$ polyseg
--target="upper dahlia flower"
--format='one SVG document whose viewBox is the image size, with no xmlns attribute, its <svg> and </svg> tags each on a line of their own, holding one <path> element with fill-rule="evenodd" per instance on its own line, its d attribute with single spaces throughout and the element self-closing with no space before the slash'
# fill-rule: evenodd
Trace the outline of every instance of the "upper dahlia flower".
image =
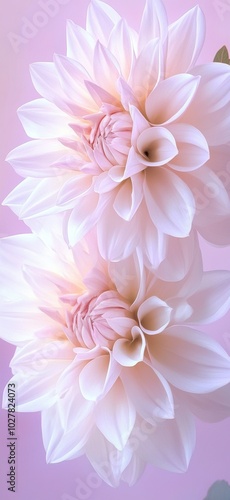
<svg viewBox="0 0 230 500">
<path fill-rule="evenodd" d="M 4 292 L 0 302 L 1 314 L 1 337 L 17 346 L 11 365 L 13 376 L 10 382 L 17 386 L 17 411 L 42 411 L 42 433 L 48 461 L 56 462 L 77 457 L 85 453 L 100 476 L 114 487 L 122 479 L 133 485 L 147 462 L 172 471 L 185 471 L 195 444 L 193 413 L 205 419 L 216 420 L 229 416 L 230 376 L 230 358 L 220 344 L 194 328 L 195 324 L 205 324 L 222 316 L 229 309 L 230 272 L 216 271 L 203 273 L 199 253 L 193 253 L 190 273 L 181 281 L 167 283 L 156 278 L 152 271 L 144 266 L 139 252 L 118 263 L 106 263 L 100 256 L 92 234 L 72 251 L 57 236 L 57 231 L 55 237 L 49 235 L 56 252 L 33 234 L 9 237 L 1 240 L 0 253 L 2 261 L 1 276 Z M 3 405 L 7 405 L 7 391 L 5 391 Z"/>
<path fill-rule="evenodd" d="M 224 176 L 215 171 L 227 168 L 222 146 L 227 144 L 230 138 L 230 66 L 220 63 L 209 63 L 194 67 L 204 41 L 205 23 L 203 14 L 198 5 L 168 27 L 166 12 L 160 0 L 147 0 L 138 34 L 110 6 L 98 0 L 92 0 L 88 8 L 85 30 L 70 21 L 67 25 L 67 56 L 54 55 L 53 63 L 36 63 L 31 65 L 31 74 L 34 86 L 42 97 L 19 108 L 19 116 L 27 134 L 33 140 L 16 148 L 8 156 L 8 160 L 20 175 L 27 177 L 5 200 L 19 216 L 29 223 L 30 218 L 64 211 L 66 215 L 63 221 L 65 239 L 72 247 L 96 224 L 99 248 L 103 257 L 113 261 L 128 257 L 140 244 L 147 264 L 156 269 L 165 258 L 169 266 L 176 251 L 173 245 L 181 246 L 182 260 L 187 258 L 187 242 L 183 239 L 189 235 L 193 224 L 205 238 L 217 244 L 230 243 L 230 204 Z M 175 237 L 180 238 L 179 242 L 174 243 Z M 229 156 L 229 146 L 225 152 Z"/>
</svg>

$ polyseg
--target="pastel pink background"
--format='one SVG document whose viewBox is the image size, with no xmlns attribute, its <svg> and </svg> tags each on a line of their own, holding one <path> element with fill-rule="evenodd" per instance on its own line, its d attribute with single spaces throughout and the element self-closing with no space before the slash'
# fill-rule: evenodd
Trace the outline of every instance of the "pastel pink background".
<svg viewBox="0 0 230 500">
<path fill-rule="evenodd" d="M 197 423 L 197 446 L 187 473 L 178 475 L 148 467 L 135 487 L 121 486 L 117 489 L 113 489 L 104 484 L 80 497 L 76 487 L 76 480 L 80 479 L 85 483 L 90 480 L 91 466 L 84 458 L 55 465 L 47 465 L 41 439 L 40 414 L 17 414 L 17 490 L 15 494 L 7 492 L 6 475 L 8 471 L 6 446 L 7 430 L 6 412 L 1 410 L 0 417 L 1 438 L 0 443 L 0 495 L 3 500 L 14 498 L 18 500 L 72 500 L 80 498 L 90 498 L 94 500 L 116 499 L 175 500 L 204 500 L 208 489 L 213 482 L 222 478 L 230 483 L 230 419 L 215 425 Z M 31 20 L 41 8 L 38 0 L 7 0 L 2 8 L 0 19 L 1 83 L 0 101 L 1 139 L 1 180 L 0 195 L 1 201 L 20 180 L 4 160 L 8 151 L 27 140 L 16 114 L 17 107 L 38 96 L 32 86 L 28 70 L 29 64 L 35 61 L 51 61 L 54 52 L 65 54 L 65 25 L 68 18 L 83 26 L 85 25 L 85 13 L 90 0 L 63 0 L 58 13 L 25 44 L 20 44 L 16 54 L 9 40 L 9 32 L 21 34 L 24 16 Z M 223 19 L 216 8 L 218 2 L 208 0 L 165 0 L 170 23 L 198 3 L 205 13 L 207 24 L 206 42 L 200 60 L 202 62 L 212 60 L 215 53 L 225 43 L 230 50 L 230 3 L 226 0 L 221 3 L 227 7 Z M 217 249 L 202 242 L 205 269 L 230 269 L 230 248 Z M 145 0 L 106 0 L 137 29 Z M 9 209 L 1 207 L 0 233 L 1 237 L 27 231 L 23 223 L 18 221 Z M 207 330 L 219 340 L 230 353 L 230 313 Z M 1 342 L 1 381 L 0 394 L 10 377 L 9 362 L 14 351 L 13 347 Z"/>
</svg>

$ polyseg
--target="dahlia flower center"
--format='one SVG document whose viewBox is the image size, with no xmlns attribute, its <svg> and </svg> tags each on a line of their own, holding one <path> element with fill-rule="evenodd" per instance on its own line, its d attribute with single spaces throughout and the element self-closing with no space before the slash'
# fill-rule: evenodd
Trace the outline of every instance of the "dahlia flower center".
<svg viewBox="0 0 230 500">
<path fill-rule="evenodd" d="M 72 330 L 79 345 L 91 349 L 97 346 L 105 347 L 112 349 L 114 342 L 119 338 L 124 337 L 130 340 L 131 336 L 131 329 L 136 323 L 130 310 L 129 304 L 120 296 L 118 292 L 113 290 L 101 293 L 99 296 L 94 296 L 88 293 L 78 297 L 77 302 L 72 313 Z"/>
<path fill-rule="evenodd" d="M 132 121 L 129 113 L 125 112 L 113 112 L 115 113 L 103 115 L 101 113 L 91 129 L 91 132 L 88 141 L 94 153 L 95 159 L 102 170 L 108 170 L 113 165 L 125 165 L 131 144 Z"/>
</svg>

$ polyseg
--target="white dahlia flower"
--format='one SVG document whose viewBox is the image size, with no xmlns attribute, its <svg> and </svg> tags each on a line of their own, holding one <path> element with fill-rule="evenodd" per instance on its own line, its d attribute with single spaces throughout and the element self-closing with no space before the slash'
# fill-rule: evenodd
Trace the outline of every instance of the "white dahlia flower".
<svg viewBox="0 0 230 500">
<path fill-rule="evenodd" d="M 31 141 L 18 147 L 8 155 L 8 160 L 19 174 L 27 178 L 4 200 L 17 214 L 30 225 L 30 219 L 64 211 L 63 228 L 66 241 L 73 247 L 93 226 L 96 226 L 99 249 L 104 258 L 114 261 L 127 258 L 140 245 L 145 255 L 145 262 L 155 270 L 164 259 L 171 268 L 173 280 L 175 244 L 186 262 L 188 251 L 187 238 L 193 226 L 208 240 L 218 244 L 228 244 L 230 240 L 230 210 L 229 195 L 230 183 L 225 182 L 226 163 L 229 158 L 230 120 L 230 66 L 222 63 L 211 63 L 195 66 L 204 41 L 205 25 L 203 13 L 198 6 L 190 10 L 174 23 L 168 26 L 165 8 L 160 0 L 147 0 L 138 34 L 108 5 L 98 0 L 92 0 L 87 11 L 86 30 L 70 21 L 67 25 L 67 56 L 54 55 L 53 63 L 36 63 L 31 66 L 32 81 L 41 98 L 24 105 L 19 109 L 19 117 Z"/>
<path fill-rule="evenodd" d="M 48 462 L 57 462 L 86 455 L 99 475 L 110 485 L 117 486 L 121 479 L 133 485 L 148 462 L 171 471 L 184 471 L 187 467 L 195 444 L 195 431 L 193 414 L 208 420 L 216 420 L 229 416 L 230 358 L 220 344 L 196 329 L 195 325 L 209 323 L 221 317 L 230 307 L 230 272 L 224 271 L 202 272 L 199 250 L 191 256 L 192 265 L 189 273 L 182 281 L 168 282 L 159 280 L 150 269 L 143 265 L 141 254 L 138 250 L 122 262 L 107 262 L 101 258 L 93 234 L 72 250 L 59 239 L 57 230 L 51 244 L 56 252 L 33 234 L 15 236 L 2 239 L 0 247 L 2 266 L 0 271 L 3 294 L 0 302 L 1 338 L 17 346 L 11 365 L 13 376 L 9 383 L 17 386 L 17 411 L 42 411 L 42 434 Z M 5 391 L 3 405 L 7 403 L 7 392 Z"/>
</svg>

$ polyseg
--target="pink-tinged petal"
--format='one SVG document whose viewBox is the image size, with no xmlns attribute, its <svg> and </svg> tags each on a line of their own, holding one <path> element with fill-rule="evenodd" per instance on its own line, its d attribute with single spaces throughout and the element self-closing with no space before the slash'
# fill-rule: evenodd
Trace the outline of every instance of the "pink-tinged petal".
<svg viewBox="0 0 230 500">
<path fill-rule="evenodd" d="M 166 128 L 171 132 L 175 139 L 178 150 L 178 155 L 169 162 L 169 166 L 174 169 L 180 171 L 189 171 L 194 170 L 198 168 L 208 161 L 210 156 L 208 143 L 203 135 L 199 130 L 194 127 L 190 125 L 184 124 L 172 124 Z"/>
<path fill-rule="evenodd" d="M 19 216 L 21 209 L 21 208 L 24 203 L 25 202 L 36 187 L 38 182 L 36 178 L 26 178 L 13 189 L 7 196 L 3 201 L 2 204 L 4 206 L 9 206 L 14 213 L 18 216 Z"/>
<path fill-rule="evenodd" d="M 86 71 L 92 76 L 91 74 L 93 62 L 93 58 L 95 42 L 93 37 L 85 30 L 81 27 L 74 24 L 71 20 L 67 20 L 67 57 L 71 59 L 75 60 L 85 67 Z"/>
<path fill-rule="evenodd" d="M 76 110 L 79 110 L 79 114 L 84 115 L 88 114 L 93 111 L 94 112 L 98 111 L 94 101 L 91 97 L 87 91 L 84 81 L 90 78 L 87 72 L 83 66 L 75 61 L 67 58 L 66 56 L 55 55 L 54 56 L 54 62 L 57 69 L 58 74 L 60 82 L 60 86 L 64 91 L 73 104 L 74 107 L 76 103 Z"/>
<path fill-rule="evenodd" d="M 101 1 L 97 0 L 92 0 L 89 5 L 87 12 L 86 29 L 95 39 L 106 45 L 113 27 L 120 21 L 120 17 L 116 11 L 112 7 Z"/>
<path fill-rule="evenodd" d="M 175 157 L 178 153 L 177 145 L 173 136 L 166 128 L 162 127 L 149 127 L 141 133 L 137 140 L 137 149 L 140 154 L 140 162 L 147 166 L 161 166 L 166 164 Z"/>
<path fill-rule="evenodd" d="M 170 123 L 178 118 L 186 111 L 198 90 L 200 80 L 200 76 L 194 76 L 187 74 L 180 74 L 168 78 L 168 79 L 160 81 L 156 88 L 148 95 L 146 102 L 146 113 L 148 118 L 151 123 L 156 125 Z M 184 119 L 185 124 L 191 121 Z M 203 105 L 201 109 L 204 109 Z"/>
<path fill-rule="evenodd" d="M 19 216 L 23 219 L 24 218 L 37 217 L 41 215 L 46 215 L 62 211 L 56 206 L 57 194 L 62 184 L 62 181 L 60 177 L 53 177 L 51 183 L 49 178 L 40 180 L 37 184 L 33 192 L 29 196 L 21 208 Z"/>
<path fill-rule="evenodd" d="M 174 23 L 169 26 L 168 33 L 167 61 L 166 64 L 166 78 L 175 74 L 182 73 L 186 73 L 190 68 L 194 66 L 202 48 L 205 37 L 205 18 L 203 13 L 199 6 L 197 5 L 186 13 Z"/>
<path fill-rule="evenodd" d="M 61 173 L 59 167 L 55 163 L 60 163 L 63 159 L 63 167 L 68 150 L 57 140 L 53 139 L 54 140 L 32 140 L 17 147 L 8 154 L 6 159 L 13 167 L 18 174 L 23 176 L 38 177 L 46 177 L 55 176 Z"/>
<path fill-rule="evenodd" d="M 230 382 L 230 358 L 224 349 L 215 341 L 204 334 L 186 326 L 174 326 L 167 329 L 163 335 L 152 336 L 148 337 L 148 345 L 153 364 L 168 381 L 170 383 L 179 389 L 189 392 L 201 394 L 213 391 Z"/>
<path fill-rule="evenodd" d="M 186 112 L 182 120 L 195 126 L 204 134 L 209 146 L 216 146 L 228 143 L 229 141 L 230 113 L 230 98 L 229 94 L 230 82 L 230 66 L 222 63 L 208 63 L 192 69 L 190 72 L 195 76 L 199 75 L 201 79 L 199 87 L 193 101 L 192 105 Z"/>
<path fill-rule="evenodd" d="M 221 177 L 219 177 L 206 166 L 201 167 L 203 168 L 186 174 L 185 179 L 190 186 L 196 203 L 196 213 L 194 219 L 194 224 L 197 230 L 207 239 L 215 244 L 221 245 L 229 244 L 230 205 L 229 196 L 221 179 Z"/>
<path fill-rule="evenodd" d="M 108 192 L 112 190 L 117 187 L 117 182 L 114 181 L 108 174 L 108 172 L 103 172 L 97 177 L 94 183 L 94 190 L 95 192 L 100 194 Z"/>
<path fill-rule="evenodd" d="M 138 209 L 142 201 L 143 195 L 142 181 L 142 177 L 138 174 L 129 179 L 126 179 L 118 190 L 113 206 L 118 215 L 123 219 L 127 221 L 131 220 L 134 215 Z"/>
<path fill-rule="evenodd" d="M 85 85 L 88 91 L 99 108 L 103 103 L 110 104 L 116 106 L 120 106 L 119 100 L 115 97 L 109 92 L 95 83 L 87 80 L 85 80 Z"/>
<path fill-rule="evenodd" d="M 43 97 L 57 106 L 63 111 L 68 113 L 73 114 L 71 110 L 71 104 L 68 99 L 67 99 L 61 86 L 57 71 L 55 67 L 54 63 L 46 62 L 42 63 L 37 62 L 30 65 L 30 69 L 31 77 L 33 84 L 38 93 Z"/>
<path fill-rule="evenodd" d="M 139 102 L 131 86 L 121 77 L 117 80 L 117 88 L 120 95 L 120 100 L 122 105 L 126 111 L 128 111 L 131 105 L 137 107 L 139 106 Z"/>
<path fill-rule="evenodd" d="M 187 403 L 189 408 L 199 419 L 210 422 L 217 422 L 226 418 L 230 416 L 230 384 L 228 384 L 208 394 L 196 395 L 198 394 L 189 394 L 187 398 Z M 184 398 L 184 393 L 182 393 L 182 398 Z"/>
<path fill-rule="evenodd" d="M 145 296 L 145 270 L 143 264 L 143 256 L 141 251 L 137 252 L 133 252 L 127 259 L 120 260 L 116 262 L 109 262 L 108 267 L 109 275 L 116 288 L 121 295 L 128 300 L 131 305 L 135 308 L 139 300 L 142 300 L 143 296 Z"/>
<path fill-rule="evenodd" d="M 106 395 L 113 385 L 119 376 L 121 369 L 114 359 L 109 354 L 102 355 L 90 360 L 82 370 L 79 377 L 79 383 L 81 392 L 83 396 L 86 399 L 90 401 L 96 401 L 100 399 Z"/>
<path fill-rule="evenodd" d="M 133 60 L 134 53 L 133 42 L 130 30 L 125 20 L 121 19 L 114 27 L 111 33 L 108 44 L 108 48 L 115 57 L 119 64 L 122 76 L 126 79 L 128 79 Z"/>
<path fill-rule="evenodd" d="M 98 428 L 108 441 L 114 445 L 117 450 L 122 450 L 126 444 L 134 425 L 136 416 L 135 408 L 129 399 L 124 389 L 122 382 L 118 378 L 113 386 L 107 394 L 98 404 L 95 411 L 95 422 Z"/>
<path fill-rule="evenodd" d="M 107 206 L 106 210 L 101 215 L 97 223 L 98 244 L 100 253 L 105 260 L 118 261 L 127 258 L 134 250 L 140 239 L 137 229 L 137 224 L 139 223 L 139 219 L 135 216 L 129 221 L 122 219 L 115 211 L 112 207 Z M 129 238 L 127 238 L 127 234 L 129 234 Z"/>
<path fill-rule="evenodd" d="M 115 58 L 112 53 L 99 42 L 98 41 L 95 47 L 94 58 L 94 63 L 93 65 L 95 81 L 96 81 L 98 85 L 105 89 L 113 95 L 117 95 L 116 83 L 119 76 L 119 71 L 118 64 Z"/>
<path fill-rule="evenodd" d="M 144 216 L 142 217 L 146 217 L 146 221 L 145 225 L 143 225 L 142 229 L 141 252 L 145 247 L 145 263 L 147 267 L 156 271 L 159 267 L 161 263 L 165 258 L 166 247 L 166 243 L 167 237 L 159 230 L 153 225 L 151 220 L 148 215 L 147 209 L 145 209 Z"/>
<path fill-rule="evenodd" d="M 79 196 L 87 194 L 89 192 L 92 185 L 92 176 L 78 173 L 72 177 L 65 182 L 59 192 L 57 198 L 57 204 L 62 206 L 64 205 L 66 209 L 73 207 L 76 200 Z"/>
<path fill-rule="evenodd" d="M 163 43 L 167 35 L 168 26 L 167 17 L 166 11 L 163 4 L 161 0 L 155 0 L 154 2 L 151 0 L 147 0 L 144 10 L 139 33 L 139 51 L 151 40 L 155 38 L 160 38 Z"/>
<path fill-rule="evenodd" d="M 136 60 L 132 70 L 132 87 L 134 91 L 140 102 L 143 102 L 156 85 L 159 79 L 160 71 L 160 44 L 159 39 L 153 39 L 144 47 Z"/>
<path fill-rule="evenodd" d="M 230 271 L 218 271 L 204 272 L 201 283 L 197 291 L 192 296 L 188 298 L 188 302 L 193 309 L 193 313 L 190 318 L 190 323 L 204 324 L 213 322 L 225 315 L 230 308 Z"/>
<path fill-rule="evenodd" d="M 64 395 L 58 399 L 57 404 L 57 410 L 59 413 L 61 422 L 63 429 L 67 432 L 82 425 L 83 421 L 89 417 L 95 409 L 95 405 L 94 402 L 88 401 L 83 397 L 80 391 L 78 384 L 78 378 L 70 379 L 70 384 L 68 389 Z M 64 371 L 63 376 L 66 375 Z M 73 373 L 76 374 L 78 377 L 78 373 Z"/>
<path fill-rule="evenodd" d="M 139 110 L 139 109 L 134 106 L 130 106 L 130 107 L 129 111 L 132 118 L 133 123 L 131 140 L 131 144 L 135 146 L 139 136 L 144 131 L 150 127 L 149 123 L 143 115 Z"/>
<path fill-rule="evenodd" d="M 120 365 L 125 366 L 134 366 L 143 360 L 145 348 L 145 338 L 140 328 L 134 325 L 131 331 L 132 339 L 119 339 L 114 343 L 113 350 L 113 357 Z"/>
<path fill-rule="evenodd" d="M 163 331 L 169 324 L 172 310 L 167 304 L 166 302 L 155 296 L 153 296 L 145 300 L 140 306 L 138 310 L 137 315 L 139 322 L 141 328 L 145 334 L 152 335 L 157 334 Z"/>
<path fill-rule="evenodd" d="M 172 236 L 179 237 L 186 237 L 190 232 L 195 210 L 194 199 L 190 190 L 184 182 L 173 172 L 164 168 L 156 168 L 152 169 L 148 168 L 146 174 L 146 181 L 144 184 L 144 191 L 146 204 L 151 218 L 154 224 L 163 232 Z"/>
<path fill-rule="evenodd" d="M 215 245 L 230 245 L 230 208 L 227 216 L 223 216 L 217 217 L 215 221 L 211 221 L 205 226 L 199 226 L 198 224 L 194 224 L 201 235 L 205 239 L 211 243 Z"/>
<path fill-rule="evenodd" d="M 116 487 L 118 486 L 121 478 L 122 473 L 129 463 L 132 457 L 132 451 L 126 447 L 121 451 L 116 449 L 113 444 L 110 443 L 99 430 L 96 426 L 91 433 L 90 438 L 87 443 L 85 447 L 86 456 L 99 476 L 108 484 L 111 486 Z"/>
<path fill-rule="evenodd" d="M 198 279 L 202 271 L 202 261 L 200 249 L 193 231 L 188 237 L 180 239 L 168 236 L 165 240 L 165 253 L 164 258 L 155 271 L 158 278 L 163 280 L 166 282 L 172 282 L 179 281 L 187 277 L 189 289 L 193 290 L 193 286 L 197 287 Z"/>
<path fill-rule="evenodd" d="M 146 439 L 141 447 L 141 456 L 148 462 L 152 463 L 154 466 L 174 472 L 184 472 L 187 470 L 195 445 L 196 433 L 194 420 L 191 414 L 187 409 L 178 407 L 177 411 L 174 419 L 165 421 L 158 423 L 152 433 L 149 432 L 148 439 Z"/>
<path fill-rule="evenodd" d="M 42 434 L 44 447 L 46 451 L 46 459 L 47 463 L 55 463 L 76 458 L 83 454 L 84 450 L 84 446 L 86 443 L 93 425 L 92 418 L 88 417 L 72 429 L 66 432 L 63 431 L 58 410 L 57 405 L 53 405 L 52 407 L 47 409 L 42 412 Z"/>
<path fill-rule="evenodd" d="M 123 368 L 121 375 L 122 380 L 125 388 L 138 413 L 145 419 L 150 422 L 157 417 L 158 418 L 172 419 L 174 415 L 173 404 L 173 398 L 170 387 L 166 381 L 158 371 L 145 364 L 142 362 L 133 367 Z"/>
<path fill-rule="evenodd" d="M 39 328 L 47 327 L 47 320 L 45 316 L 37 307 L 33 302 L 29 302 L 29 295 L 26 299 L 14 301 L 12 300 L 4 301 L 1 299 L 0 315 L 1 321 L 1 331 L 0 338 L 15 345 L 20 346 L 33 339 L 36 332 L 36 328 L 35 325 L 39 325 Z"/>
<path fill-rule="evenodd" d="M 18 110 L 18 114 L 21 122 L 28 137 L 35 139 L 47 139 L 70 135 L 71 135 L 71 130 L 68 125 L 73 120 L 70 116 L 63 112 L 52 103 L 44 99 L 37 99 L 21 106 Z"/>
<path fill-rule="evenodd" d="M 146 165 L 144 164 L 144 160 L 136 151 L 134 147 L 131 147 L 128 156 L 126 164 L 125 169 L 122 170 L 116 167 L 114 167 L 115 171 L 115 174 L 120 174 L 120 178 L 116 180 L 122 181 L 139 173 L 146 169 Z M 112 173 L 114 179 L 114 170 Z M 115 178 L 118 177 L 117 175 Z"/>
<path fill-rule="evenodd" d="M 67 224 L 66 228 L 65 239 L 72 248 L 75 244 L 86 235 L 87 232 L 93 227 L 97 220 L 97 216 L 101 215 L 96 213 L 98 202 L 98 195 L 95 193 L 90 193 L 90 195 L 87 195 L 78 200 L 78 201 L 75 205 L 75 207 L 71 212 L 66 223 Z"/>
</svg>

